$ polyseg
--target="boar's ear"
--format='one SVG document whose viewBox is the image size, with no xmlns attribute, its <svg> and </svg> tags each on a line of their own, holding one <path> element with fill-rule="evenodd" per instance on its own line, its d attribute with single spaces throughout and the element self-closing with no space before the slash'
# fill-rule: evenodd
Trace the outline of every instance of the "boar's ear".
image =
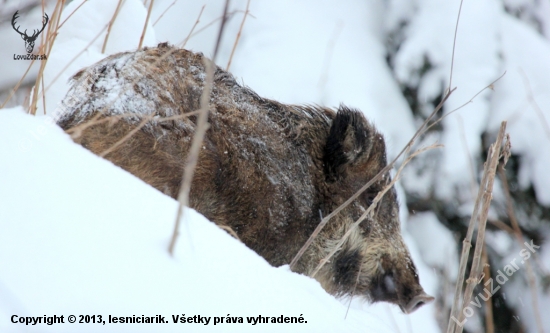
<svg viewBox="0 0 550 333">
<path fill-rule="evenodd" d="M 324 150 L 323 162 L 326 175 L 330 179 L 336 180 L 338 176 L 343 174 L 342 168 L 347 166 L 356 164 L 360 162 L 361 157 L 368 156 L 371 149 L 374 129 L 368 123 L 360 111 L 354 110 L 341 105 L 332 123 Z"/>
</svg>

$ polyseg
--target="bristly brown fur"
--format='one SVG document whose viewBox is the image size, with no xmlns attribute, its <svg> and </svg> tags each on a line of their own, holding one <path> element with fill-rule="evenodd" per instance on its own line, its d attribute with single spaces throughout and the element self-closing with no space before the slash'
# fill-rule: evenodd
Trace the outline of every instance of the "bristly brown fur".
<svg viewBox="0 0 550 333">
<path fill-rule="evenodd" d="M 232 75 L 217 66 L 210 101 L 209 128 L 200 155 L 190 194 L 190 206 L 220 226 L 232 229 L 241 240 L 275 266 L 289 263 L 319 223 L 319 214 L 329 214 L 387 165 L 384 139 L 359 111 L 342 106 L 337 110 L 314 106 L 285 105 L 259 96 L 251 90 L 238 84 Z M 65 111 L 57 123 L 67 130 L 91 120 L 125 114 L 124 118 L 114 123 L 102 122 L 85 128 L 75 140 L 96 154 L 104 152 L 133 129 L 146 117 L 152 118 L 147 124 L 105 157 L 159 190 L 175 198 L 181 185 L 184 165 L 196 124 L 196 116 L 182 117 L 168 121 L 163 118 L 183 115 L 198 110 L 205 79 L 204 55 L 162 44 L 157 47 L 113 55 L 75 74 L 73 87 L 65 99 Z M 395 191 L 391 191 L 379 203 L 374 218 L 365 221 L 333 259 L 316 277 L 326 290 L 336 295 L 361 295 L 373 301 L 388 301 L 398 304 L 407 313 L 430 299 L 419 284 L 415 268 L 400 234 L 397 203 Z M 309 274 L 364 210 L 390 177 L 389 173 L 385 179 L 374 185 L 329 223 L 296 266 L 298 272 Z"/>
</svg>

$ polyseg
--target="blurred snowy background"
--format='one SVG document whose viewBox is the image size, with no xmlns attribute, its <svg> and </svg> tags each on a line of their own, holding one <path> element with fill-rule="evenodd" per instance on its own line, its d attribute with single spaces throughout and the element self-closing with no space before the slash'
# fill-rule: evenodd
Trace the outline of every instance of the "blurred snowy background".
<svg viewBox="0 0 550 333">
<path fill-rule="evenodd" d="M 451 85 L 457 89 L 437 115 L 437 120 L 465 104 L 429 130 L 418 147 L 438 142 L 446 147 L 423 154 L 408 166 L 399 185 L 404 237 L 423 262 L 419 279 L 437 302 L 405 317 L 389 306 L 380 309 L 352 301 L 353 319 L 349 319 L 343 331 L 351 331 L 349 320 L 384 323 L 362 331 L 445 332 L 456 281 L 458 260 L 489 144 L 493 142 L 501 121 L 507 120 L 513 154 L 505 170 L 498 171 L 485 248 L 493 278 L 517 257 L 524 246 L 518 240 L 513 225 L 517 221 L 523 240 L 541 246 L 464 325 L 467 332 L 550 332 L 550 0 L 464 0 L 458 25 Z M 385 0 L 333 2 L 328 0 L 270 1 L 253 0 L 229 69 L 241 81 L 261 95 L 284 103 L 314 103 L 334 107 L 341 103 L 360 109 L 385 134 L 390 158 L 393 158 L 427 117 L 449 87 L 455 28 L 460 0 Z M 19 117 L 20 111 L 29 109 L 30 94 L 41 63 L 33 63 L 17 91 L 10 99 L 11 91 L 28 69 L 30 61 L 13 61 L 13 54 L 25 54 L 24 43 L 11 26 L 12 13 L 19 9 L 20 17 L 17 24 L 31 29 L 39 27 L 43 11 L 52 13 L 57 2 L 29 0 L 0 0 L 0 104 L 17 111 L 0 110 L 3 155 L 0 163 L 0 329 L 14 305 L 1 296 L 9 292 L 19 298 L 17 287 L 8 288 L 10 279 L 19 279 L 20 275 L 7 273 L 7 253 L 18 258 L 15 242 L 22 253 L 19 258 L 30 258 L 24 235 L 6 225 L 40 215 L 35 205 L 26 206 L 31 198 L 60 206 L 73 204 L 57 200 L 67 195 L 56 192 L 55 184 L 42 187 L 42 180 L 53 176 L 49 173 L 32 174 L 58 155 L 44 156 L 41 141 L 34 146 L 35 158 L 23 158 L 14 138 L 29 140 L 7 128 L 20 128 L 21 133 L 36 125 L 35 120 Z M 137 48 L 151 1 L 125 0 L 102 53 L 107 27 L 119 2 L 114 0 L 67 1 L 60 22 L 64 22 L 44 69 L 43 85 L 48 88 L 36 106 L 38 119 L 52 113 L 68 89 L 68 78 L 78 70 L 114 53 Z M 203 10 L 198 24 L 184 47 L 212 56 L 225 1 L 155 0 L 143 45 L 155 46 L 159 41 L 181 46 Z M 247 5 L 247 0 L 231 0 L 228 19 L 216 61 L 221 68 L 227 66 Z M 25 187 L 12 180 L 29 177 L 38 183 L 25 182 Z M 59 163 L 71 159 L 60 154 Z M 482 90 L 505 73 L 497 82 Z M 102 193 L 86 194 L 91 198 Z M 39 53 L 38 41 L 34 53 Z"/>
</svg>

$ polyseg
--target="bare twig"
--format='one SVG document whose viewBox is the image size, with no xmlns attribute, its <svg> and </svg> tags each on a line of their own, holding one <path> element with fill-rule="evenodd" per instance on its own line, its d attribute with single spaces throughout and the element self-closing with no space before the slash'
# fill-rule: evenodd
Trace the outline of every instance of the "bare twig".
<svg viewBox="0 0 550 333">
<path fill-rule="evenodd" d="M 146 18 L 143 29 L 138 46 L 138 50 L 142 48 L 144 38 L 146 33 L 147 27 L 150 17 L 152 11 L 153 3 L 154 5 L 154 0 L 151 0 L 148 10 Z"/>
<path fill-rule="evenodd" d="M 459 23 L 463 0 L 461 0 L 456 23 L 454 35 L 453 44 L 450 73 L 448 90 L 452 89 L 452 79 L 454 63 L 455 49 Z"/>
<path fill-rule="evenodd" d="M 38 94 L 40 85 L 44 72 L 45 67 L 57 35 L 57 33 L 59 26 L 59 21 L 65 4 L 65 0 L 58 0 L 54 9 L 47 31 L 47 37 L 45 43 L 41 46 L 45 52 L 47 59 L 41 60 L 40 67 L 35 83 L 32 96 L 32 101 L 30 102 L 29 111 L 30 114 L 35 115 L 39 96 Z M 41 93 L 44 94 L 44 86 Z"/>
<path fill-rule="evenodd" d="M 249 11 L 250 0 L 247 0 L 247 3 L 244 15 L 238 32 L 234 43 L 226 69 L 226 71 L 229 71 L 233 56 L 238 44 L 244 25 L 245 22 L 248 15 Z"/>
<path fill-rule="evenodd" d="M 153 24 L 154 27 L 171 7 L 175 5 L 175 3 L 179 0 L 174 0 L 161 14 Z"/>
<path fill-rule="evenodd" d="M 181 48 L 184 48 L 190 37 L 191 37 L 194 30 L 200 21 L 200 19 L 202 15 L 206 5 L 203 5 L 198 16 L 196 21 L 193 26 L 186 38 L 182 43 Z"/>
<path fill-rule="evenodd" d="M 456 288 L 455 295 L 447 332 L 450 333 L 455 326 L 454 333 L 461 333 L 463 329 L 463 325 L 455 325 L 455 320 L 450 319 L 453 318 L 458 318 L 458 322 L 464 321 L 464 314 L 461 307 L 458 306 L 462 290 L 467 262 L 471 246 L 471 241 L 477 220 L 479 219 L 478 229 L 472 264 L 469 276 L 463 298 L 463 306 L 469 303 L 475 286 L 478 282 L 481 271 L 481 253 L 484 242 L 485 230 L 489 208 L 492 197 L 492 193 L 495 175 L 501 153 L 501 148 L 507 135 L 505 137 L 506 122 L 504 121 L 501 125 L 497 138 L 494 144 L 490 146 L 484 169 L 483 177 L 478 192 L 477 198 L 474 207 L 474 211 L 471 217 L 466 237 L 463 242 L 463 248 L 460 261 L 459 272 Z M 504 154 L 509 154 L 509 148 L 505 144 Z M 479 214 L 480 206 L 481 204 L 481 214 Z"/>
<path fill-rule="evenodd" d="M 494 324 L 492 306 L 492 299 L 493 298 L 489 297 L 485 302 L 485 317 L 486 329 L 485 333 L 494 333 Z M 484 248 L 482 254 L 483 277 L 484 285 L 488 284 L 491 278 L 490 266 L 489 264 L 486 245 Z"/>
<path fill-rule="evenodd" d="M 214 51 L 213 58 L 210 62 L 207 58 L 203 58 L 206 72 L 206 77 L 200 102 L 200 109 L 195 133 L 193 137 L 190 150 L 186 159 L 183 178 L 178 197 L 178 209 L 173 232 L 169 246 L 169 254 L 173 255 L 175 246 L 179 232 L 179 227 L 184 208 L 189 206 L 189 195 L 192 181 L 196 165 L 199 158 L 200 149 L 203 143 L 206 132 L 209 128 L 208 119 L 210 95 L 213 86 L 215 69 L 216 68 L 215 61 L 219 48 L 220 41 L 225 27 L 227 12 L 229 5 L 229 0 L 226 0 L 223 17 Z"/>
<path fill-rule="evenodd" d="M 105 37 L 101 52 L 103 54 L 105 54 L 106 47 L 111 31 L 112 28 L 121 8 L 123 3 L 126 0 L 119 0 L 116 8 L 111 19 L 108 24 L 107 33 Z"/>
<path fill-rule="evenodd" d="M 106 122 L 115 122 L 121 119 L 127 118 L 131 118 L 136 117 L 136 113 L 126 113 L 121 115 L 117 115 L 107 116 L 100 119 L 101 114 L 97 113 L 93 118 L 83 123 L 65 130 L 65 132 L 69 134 L 74 133 L 80 133 L 86 129 L 93 126 Z M 184 114 L 166 117 L 158 118 L 153 119 L 158 123 L 162 122 L 182 119 L 191 116 L 196 115 L 201 111 L 199 110 L 196 111 L 188 112 Z M 80 135 L 72 135 L 73 138 L 76 138 Z"/>
<path fill-rule="evenodd" d="M 294 257 L 289 266 L 292 270 L 299 260 L 312 243 L 313 241 L 328 222 L 333 217 L 350 204 L 356 199 L 367 189 L 384 175 L 391 170 L 396 162 L 406 151 L 408 152 L 413 145 L 417 138 L 425 132 L 426 126 L 429 122 L 441 108 L 445 102 L 456 89 L 451 89 L 443 98 L 439 104 L 424 122 L 402 150 L 397 155 L 394 159 L 366 184 L 345 202 L 328 215 L 324 217 L 306 242 Z"/>
<path fill-rule="evenodd" d="M 63 22 L 61 22 L 58 28 L 59 29 L 71 18 L 73 14 L 81 8 L 88 0 L 84 0 L 76 9 L 71 12 Z"/>
<path fill-rule="evenodd" d="M 429 125 L 427 129 L 431 128 L 440 122 L 447 117 L 471 103 L 473 103 L 473 100 L 483 92 L 488 89 L 493 89 L 495 83 L 499 81 L 506 74 L 506 70 L 503 74 L 489 84 L 472 96 L 472 98 L 458 107 L 448 112 L 440 118 L 435 121 L 431 124 Z"/>
<path fill-rule="evenodd" d="M 319 271 L 332 257 L 341 247 L 349 237 L 351 234 L 359 225 L 362 222 L 369 216 L 371 216 L 378 203 L 382 198 L 393 186 L 399 179 L 402 171 L 405 166 L 415 157 L 420 154 L 428 150 L 442 147 L 443 146 L 434 144 L 427 147 L 419 149 L 408 156 L 404 162 L 401 165 L 397 171 L 391 182 L 382 189 L 376 196 L 373 201 L 373 202 L 359 218 L 358 220 L 353 223 L 342 237 L 325 258 L 322 259 L 318 265 L 311 274 L 311 277 L 314 277 Z M 407 153 L 410 151 L 410 147 L 407 149 Z"/>
<path fill-rule="evenodd" d="M 69 66 L 84 53 L 88 50 L 91 45 L 95 42 L 108 27 L 107 23 L 103 28 L 84 48 L 69 61 L 66 64 L 50 82 L 45 91 L 41 93 L 46 93 L 59 78 L 62 74 L 62 73 L 66 71 Z"/>
<path fill-rule="evenodd" d="M 113 151 L 122 144 L 126 141 L 144 126 L 152 119 L 154 115 L 149 115 L 143 119 L 138 125 L 123 137 L 110 147 L 98 155 L 101 157 L 105 157 L 105 156 Z"/>
</svg>

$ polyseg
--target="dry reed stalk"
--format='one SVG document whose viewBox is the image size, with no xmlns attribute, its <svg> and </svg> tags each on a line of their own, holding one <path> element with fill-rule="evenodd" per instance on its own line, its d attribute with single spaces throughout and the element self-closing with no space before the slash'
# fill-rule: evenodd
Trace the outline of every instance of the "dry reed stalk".
<svg viewBox="0 0 550 333">
<path fill-rule="evenodd" d="M 494 324 L 492 306 L 492 299 L 490 296 L 485 302 L 485 317 L 486 329 L 485 333 L 494 333 Z M 484 285 L 488 284 L 491 278 L 490 266 L 489 264 L 487 252 L 487 248 L 485 245 L 482 254 L 483 277 Z"/>
<path fill-rule="evenodd" d="M 179 226 L 183 211 L 189 205 L 189 195 L 192 181 L 196 165 L 198 161 L 200 149 L 204 140 L 205 134 L 209 127 L 208 119 L 210 95 L 213 85 L 215 69 L 216 68 L 215 61 L 218 53 L 221 40 L 227 19 L 227 14 L 230 0 L 226 0 L 223 14 L 223 18 L 220 26 L 212 60 L 208 60 L 207 58 L 203 58 L 206 72 L 206 78 L 200 102 L 200 107 L 196 130 L 192 140 L 190 149 L 187 155 L 181 187 L 178 196 L 178 208 L 173 232 L 168 250 L 173 257 L 176 242 L 179 234 Z"/>
<path fill-rule="evenodd" d="M 136 114 L 132 113 L 128 113 L 120 115 L 116 115 L 104 117 L 100 119 L 101 114 L 98 113 L 94 118 L 89 120 L 84 123 L 77 125 L 64 131 L 69 134 L 74 133 L 81 133 L 86 129 L 92 126 L 107 122 L 115 122 L 121 119 L 128 118 L 136 117 Z M 190 116 L 199 114 L 200 110 L 196 110 L 198 111 L 194 111 L 179 115 L 171 116 L 167 117 L 155 118 L 155 122 L 162 122 L 182 119 Z M 72 139 L 77 138 L 81 135 L 71 135 Z"/>
<path fill-rule="evenodd" d="M 46 54 L 46 60 L 41 60 L 40 67 L 35 83 L 33 90 L 32 97 L 29 108 L 29 113 L 35 116 L 37 107 L 38 99 L 38 95 L 40 84 L 41 83 L 45 67 L 57 35 L 58 28 L 61 15 L 66 0 L 58 0 L 55 7 L 47 30 L 46 39 L 45 43 L 41 46 Z M 42 89 L 42 93 L 44 94 L 44 89 Z"/>
<path fill-rule="evenodd" d="M 185 40 L 182 42 L 181 47 L 182 48 L 185 46 L 190 37 L 191 37 L 194 30 L 198 24 L 205 8 L 205 5 L 203 5 L 195 22 L 193 26 Z"/>
<path fill-rule="evenodd" d="M 144 37 L 146 33 L 147 27 L 150 17 L 152 11 L 153 3 L 154 5 L 154 0 L 151 0 L 149 6 L 146 18 L 143 29 L 138 46 L 138 50 L 142 48 Z"/>
<path fill-rule="evenodd" d="M 10 101 L 13 96 L 17 91 L 27 75 L 30 70 L 30 69 L 36 60 L 33 59 L 25 72 L 18 82 L 14 87 L 5 101 L 0 105 L 0 109 L 4 108 L 6 104 Z M 82 5 L 88 1 L 89 0 L 85 0 L 74 10 L 68 16 L 58 27 L 56 30 L 58 31 L 64 24 L 77 10 L 81 8 Z M 40 47 L 41 49 L 39 50 L 43 50 L 45 44 L 44 42 L 44 33 L 42 36 L 42 43 Z M 55 36 L 51 35 L 50 34 L 50 38 Z M 47 32 L 45 35 L 47 36 L 48 34 Z M 42 83 L 43 88 L 44 90 L 44 86 Z M 48 38 L 45 39 L 48 40 Z"/>
<path fill-rule="evenodd" d="M 516 239 L 521 248 L 523 245 L 523 234 L 519 226 L 515 213 L 507 179 L 503 167 L 499 167 L 499 174 L 503 187 L 506 198 L 506 202 L 507 212 L 509 216 Z M 535 275 L 531 266 L 531 262 L 527 260 L 526 262 L 527 270 L 527 279 L 532 297 L 532 301 L 533 311 L 535 316 L 537 327 L 539 333 L 544 333 L 544 328 L 540 314 L 538 302 L 537 288 Z"/>
<path fill-rule="evenodd" d="M 294 268 L 298 261 L 309 247 L 320 232 L 329 221 L 333 217 L 350 204 L 356 199 L 367 189 L 384 175 L 391 170 L 396 162 L 405 152 L 409 152 L 416 139 L 425 132 L 426 126 L 429 122 L 442 107 L 445 102 L 450 96 L 456 88 L 449 91 L 434 110 L 428 117 L 405 146 L 389 164 L 385 167 L 375 176 L 345 202 L 328 215 L 322 219 L 312 234 L 295 256 L 289 265 L 292 270 Z"/>
<path fill-rule="evenodd" d="M 124 0 L 119 0 L 116 8 L 110 21 L 109 22 L 107 30 L 107 33 L 105 37 L 101 52 L 103 54 L 105 54 L 105 51 L 106 47 L 111 31 L 112 28 L 121 8 L 123 1 L 126 1 Z"/>
<path fill-rule="evenodd" d="M 208 28 L 214 24 L 218 21 L 223 19 L 223 17 L 221 16 L 211 21 L 196 31 L 192 33 L 189 37 L 191 38 Z M 228 20 L 232 18 L 236 13 L 243 12 L 240 10 L 233 10 L 235 11 L 228 12 L 226 18 Z M 255 18 L 255 16 L 249 13 L 248 16 Z M 184 48 L 181 45 L 185 42 L 181 42 L 183 43 L 180 43 L 180 47 Z"/>
<path fill-rule="evenodd" d="M 250 0 L 247 0 L 247 3 L 244 15 L 238 32 L 232 49 L 228 63 L 225 71 L 229 71 L 233 56 L 241 36 L 242 31 L 247 17 L 249 12 L 249 10 Z"/>
<path fill-rule="evenodd" d="M 373 201 L 373 202 L 367 209 L 349 228 L 339 241 L 333 248 L 326 257 L 322 259 L 318 265 L 314 270 L 311 275 L 313 278 L 319 271 L 332 257 L 341 247 L 345 242 L 351 234 L 368 216 L 372 216 L 374 210 L 377 206 L 377 204 L 382 198 L 394 185 L 399 179 L 402 171 L 405 166 L 415 157 L 424 152 L 428 150 L 442 147 L 443 146 L 434 144 L 427 147 L 419 149 L 406 157 L 405 161 L 401 165 L 397 171 L 391 182 L 384 187 L 376 196 Z M 410 150 L 410 146 L 407 152 L 407 154 Z"/>
<path fill-rule="evenodd" d="M 78 58 L 85 52 L 89 49 L 89 48 L 101 35 L 108 27 L 108 24 L 103 27 L 103 28 L 84 48 L 69 61 L 66 64 L 51 81 L 44 91 L 41 93 L 45 94 L 51 87 L 59 78 L 64 71 Z"/>
<path fill-rule="evenodd" d="M 463 1 L 464 0 L 461 0 L 457 16 L 457 19 L 454 33 L 453 46 L 452 51 L 451 62 L 449 80 L 449 87 L 448 89 L 450 90 L 452 86 L 452 80 L 454 64 L 454 60 L 456 43 L 458 28 Z"/>
<path fill-rule="evenodd" d="M 165 14 L 171 7 L 175 5 L 175 3 L 179 0 L 174 0 L 161 14 L 153 24 L 153 28 Z"/>
<path fill-rule="evenodd" d="M 99 154 L 100 157 L 104 157 L 108 154 L 115 150 L 118 147 L 126 141 L 144 126 L 152 119 L 154 115 L 149 115 L 143 119 L 138 125 L 123 137 L 106 150 Z"/>
<path fill-rule="evenodd" d="M 75 12 L 79 10 L 82 6 L 83 5 L 90 0 L 84 0 L 80 5 L 68 15 L 66 19 L 62 22 L 61 23 L 58 28 L 59 29 L 70 19 Z"/>
<path fill-rule="evenodd" d="M 505 134 L 506 122 L 502 121 L 500 129 L 497 138 L 494 144 L 490 146 L 478 192 L 466 237 L 463 242 L 463 248 L 460 261 L 459 272 L 451 314 L 448 325 L 447 332 L 461 333 L 463 328 L 461 325 L 455 325 L 453 318 L 462 323 L 464 319 L 463 306 L 469 303 L 475 286 L 479 280 L 481 269 L 480 261 L 481 259 L 481 252 L 484 242 L 485 228 L 492 195 L 494 180 L 499 160 L 501 156 L 501 147 L 504 143 L 504 149 L 503 153 L 506 162 L 509 152 L 509 146 L 504 140 L 509 138 Z M 463 298 L 462 307 L 458 305 L 462 292 L 462 286 L 464 282 L 465 271 L 471 246 L 471 242 L 477 219 L 479 223 L 472 265 Z"/>
</svg>

